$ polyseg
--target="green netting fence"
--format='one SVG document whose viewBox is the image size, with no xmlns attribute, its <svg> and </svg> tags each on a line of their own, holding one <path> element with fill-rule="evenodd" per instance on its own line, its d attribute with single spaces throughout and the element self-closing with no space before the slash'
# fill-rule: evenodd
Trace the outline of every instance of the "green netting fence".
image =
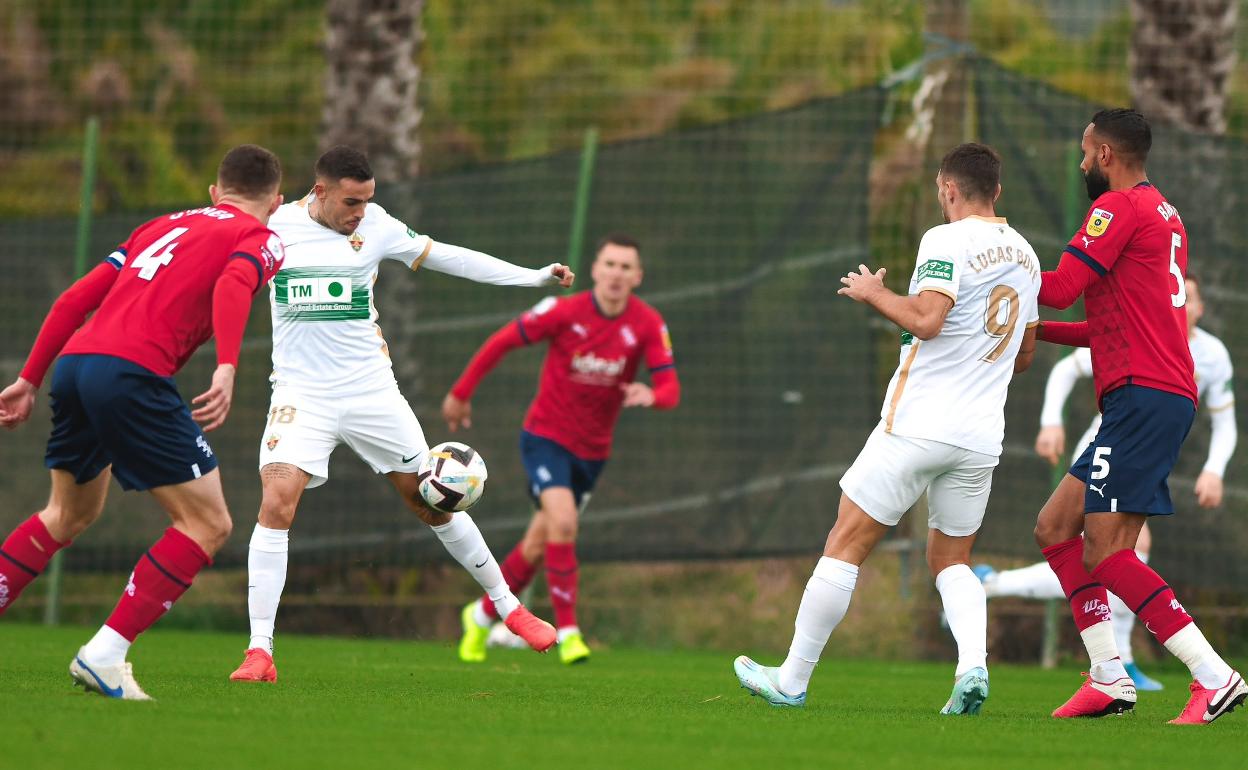
<svg viewBox="0 0 1248 770">
<path fill-rule="evenodd" d="M 588 559 L 696 559 L 807 551 L 825 535 L 837 498 L 835 482 L 875 422 L 880 395 L 872 333 L 863 307 L 835 296 L 841 274 L 868 257 L 868 172 L 885 92 L 872 87 L 778 112 L 655 138 L 602 146 L 597 155 L 587 227 L 590 234 L 622 229 L 642 241 L 647 276 L 641 293 L 664 313 L 674 337 L 684 403 L 674 412 L 627 411 L 620 422 L 615 456 L 585 517 L 580 552 Z M 535 266 L 563 257 L 581 158 L 570 153 L 379 189 L 377 199 L 394 214 L 432 236 Z M 377 285 L 380 319 L 402 389 L 420 416 L 431 443 L 449 437 L 437 411 L 444 394 L 481 340 L 543 296 L 539 291 L 481 286 L 431 273 L 384 268 Z M 441 545 L 405 508 L 389 484 L 343 448 L 332 458 L 330 483 L 304 495 L 292 543 L 294 559 L 337 563 L 399 563 L 444 558 Z M 475 428 L 463 437 L 482 452 L 492 468 L 489 491 L 473 515 L 499 549 L 521 534 L 530 512 L 516 446 L 520 422 L 535 387 L 541 352 L 517 351 L 486 381 L 474 401 Z M 0 239 L 19 246 L 14 260 L 32 267 L 14 272 L 3 286 L 4 369 L 16 370 L 50 302 L 71 278 L 72 228 L 64 221 L 0 222 Z M 226 427 L 211 437 L 240 532 L 249 529 L 260 498 L 255 463 L 268 407 L 269 309 L 258 301 L 246 339 L 233 411 Z M 164 517 L 145 495 L 113 493 L 101 521 L 67 552 L 66 569 L 127 569 Z M 48 420 L 45 397 L 32 424 L 0 441 L 5 496 L 0 525 L 11 525 L 43 504 L 47 481 L 39 463 Z M 105 255 L 142 217 L 112 214 L 96 221 L 93 253 Z M 176 378 L 188 398 L 206 387 L 213 360 L 209 347 Z M 222 565 L 245 563 L 246 537 L 237 535 L 217 560 Z"/>
</svg>

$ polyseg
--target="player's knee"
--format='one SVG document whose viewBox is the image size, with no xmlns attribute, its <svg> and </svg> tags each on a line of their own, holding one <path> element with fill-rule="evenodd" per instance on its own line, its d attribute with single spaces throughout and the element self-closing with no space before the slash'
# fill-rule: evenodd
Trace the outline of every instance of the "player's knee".
<svg viewBox="0 0 1248 770">
<path fill-rule="evenodd" d="M 259 523 L 264 527 L 272 529 L 288 529 L 292 527 L 296 512 L 296 499 L 277 494 L 270 494 L 266 492 L 262 498 L 259 514 Z"/>
<path fill-rule="evenodd" d="M 547 529 L 545 540 L 549 542 L 566 543 L 575 541 L 578 530 L 576 516 L 567 516 L 565 517 L 551 517 Z"/>
<path fill-rule="evenodd" d="M 70 507 L 50 505 L 41 512 L 45 518 L 50 520 L 48 527 L 50 533 L 54 533 L 58 540 L 66 541 L 77 538 L 97 520 L 102 511 L 102 504 L 91 508 L 77 509 Z"/>
</svg>

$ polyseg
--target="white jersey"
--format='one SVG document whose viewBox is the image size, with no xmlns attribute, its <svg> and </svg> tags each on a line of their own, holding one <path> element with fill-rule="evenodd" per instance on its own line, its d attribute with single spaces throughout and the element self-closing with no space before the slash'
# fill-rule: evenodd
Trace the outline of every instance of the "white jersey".
<svg viewBox="0 0 1248 770">
<path fill-rule="evenodd" d="M 1029 243 L 1001 218 L 972 217 L 932 228 L 923 236 L 909 287 L 910 295 L 936 290 L 955 301 L 938 335 L 924 342 L 903 332 L 898 368 L 889 384 L 881 413 L 885 431 L 905 437 L 936 441 L 996 457 L 1001 454 L 1004 431 L 1004 407 L 1015 360 L 1026 330 L 1039 322 L 1037 298 L 1041 281 L 1039 264 Z"/>
<path fill-rule="evenodd" d="M 310 195 L 299 202 L 280 206 L 268 224 L 286 244 L 286 260 L 270 286 L 273 327 L 273 373 L 270 379 L 275 387 L 289 386 L 324 395 L 366 393 L 396 386 L 386 343 L 376 322 L 373 288 L 382 259 L 396 260 L 415 270 L 420 267 L 486 284 L 540 287 L 559 283 L 552 264 L 540 269 L 524 268 L 469 249 L 438 242 L 419 234 L 375 204 L 368 203 L 362 220 L 354 233 L 345 236 L 314 221 L 309 214 Z"/>
<path fill-rule="evenodd" d="M 308 208 L 311 195 L 299 201 L 281 206 L 269 221 L 269 227 L 280 236 L 286 247 L 286 260 L 270 285 L 273 337 L 273 372 L 270 379 L 275 386 L 304 387 L 324 395 L 339 393 L 364 393 L 396 384 L 387 348 L 378 325 L 373 290 L 381 261 L 390 258 L 416 269 L 431 247 L 431 239 L 412 230 L 374 203 L 369 203 L 357 231 L 347 237 L 312 220 Z"/>
</svg>

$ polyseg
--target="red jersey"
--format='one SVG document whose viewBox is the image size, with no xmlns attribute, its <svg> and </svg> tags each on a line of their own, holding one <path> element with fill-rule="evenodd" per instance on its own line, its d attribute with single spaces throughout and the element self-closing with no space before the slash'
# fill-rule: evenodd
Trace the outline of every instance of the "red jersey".
<svg viewBox="0 0 1248 770">
<path fill-rule="evenodd" d="M 1097 198 L 1083 224 L 1064 251 L 1094 271 L 1084 291 L 1087 344 L 1091 349 L 1094 381 L 1099 399 L 1117 387 L 1131 383 L 1197 399 L 1193 360 L 1188 342 L 1185 278 L 1188 261 L 1187 234 L 1178 212 L 1150 183 L 1144 182 L 1128 190 L 1108 191 Z M 1043 273 L 1039 300 L 1042 305 L 1062 307 L 1060 271 Z"/>
<path fill-rule="evenodd" d="M 450 391 L 459 399 L 468 400 L 479 381 L 509 349 L 549 339 L 549 347 L 543 363 L 538 392 L 527 413 L 523 428 L 534 434 L 554 441 L 582 459 L 603 460 L 609 456 L 614 430 L 623 402 L 622 384 L 632 382 L 643 358 L 653 377 L 656 408 L 673 408 L 679 398 L 679 382 L 675 377 L 672 347 L 666 325 L 658 311 L 635 296 L 630 296 L 624 310 L 616 316 L 604 316 L 589 290 L 565 297 L 549 297 L 492 336 L 474 358 Z"/>
<path fill-rule="evenodd" d="M 244 260 L 254 268 L 257 288 L 270 280 L 280 267 L 285 254 L 279 237 L 249 214 L 227 204 L 183 211 L 155 218 L 137 228 L 105 261 L 120 271 L 93 316 L 74 333 L 60 353 L 67 354 L 107 354 L 128 360 L 162 376 L 172 376 L 213 333 L 213 293 L 219 278 L 233 260 Z"/>
</svg>

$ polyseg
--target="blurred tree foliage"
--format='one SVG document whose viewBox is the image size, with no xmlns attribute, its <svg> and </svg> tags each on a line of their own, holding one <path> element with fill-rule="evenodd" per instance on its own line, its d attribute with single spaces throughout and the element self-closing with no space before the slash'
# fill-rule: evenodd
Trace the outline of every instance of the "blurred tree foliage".
<svg viewBox="0 0 1248 770">
<path fill-rule="evenodd" d="M 919 56 L 924 49 L 922 4 L 911 0 L 525 0 L 427 0 L 420 95 L 425 111 L 423 173 L 437 173 L 576 148 L 587 125 L 597 125 L 605 142 L 642 136 L 786 106 L 874 82 Z M 221 151 L 241 141 L 259 142 L 277 151 L 286 164 L 289 192 L 299 191 L 316 152 L 323 88 L 324 0 L 11 0 L 0 13 L 0 208 L 0 217 L 64 216 L 76 209 L 82 124 L 87 114 L 98 114 L 103 122 L 99 207 L 108 210 L 143 210 L 202 200 Z M 1102 102 L 1123 102 L 1127 97 L 1125 56 L 1131 26 L 1124 3 L 1100 2 L 1084 24 L 1054 26 L 1051 10 L 1061 1 L 972 0 L 972 43 L 1008 66 Z M 1233 92 L 1229 109 L 1232 131 L 1242 126 L 1248 102 L 1242 87 Z"/>
</svg>

